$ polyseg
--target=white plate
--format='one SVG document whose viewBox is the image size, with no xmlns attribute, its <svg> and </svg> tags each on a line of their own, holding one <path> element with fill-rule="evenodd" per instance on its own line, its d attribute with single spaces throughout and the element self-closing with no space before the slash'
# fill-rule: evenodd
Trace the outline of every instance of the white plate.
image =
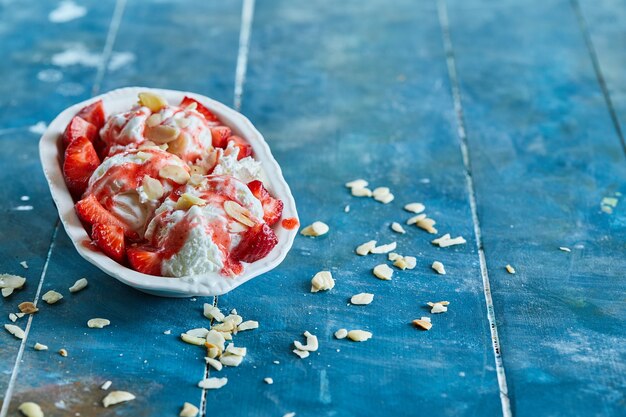
<svg viewBox="0 0 626 417">
<path fill-rule="evenodd" d="M 157 277 L 138 272 L 119 264 L 101 252 L 92 250 L 82 242 L 91 241 L 74 210 L 74 202 L 66 186 L 62 172 L 62 150 L 60 137 L 70 121 L 80 109 L 102 98 L 107 115 L 125 111 L 137 102 L 137 96 L 139 92 L 151 91 L 164 97 L 171 103 L 179 103 L 185 95 L 194 98 L 213 112 L 238 135 L 248 140 L 254 150 L 254 158 L 260 162 L 267 178 L 264 182 L 272 194 L 284 202 L 283 218 L 297 218 L 296 206 L 288 185 L 284 179 L 280 167 L 272 155 L 269 147 L 263 137 L 246 117 L 221 103 L 201 95 L 188 92 L 137 87 L 130 87 L 115 90 L 69 107 L 53 120 L 42 137 L 39 144 L 40 156 L 46 178 L 59 213 L 60 220 L 79 254 L 85 259 L 106 273 L 124 283 L 147 293 L 163 296 L 173 297 L 221 295 L 228 292 L 247 281 L 273 269 L 281 263 L 286 256 L 293 243 L 298 229 L 286 230 L 278 224 L 275 229 L 279 244 L 264 258 L 251 264 L 244 264 L 245 268 L 242 274 L 234 278 L 229 278 L 216 273 L 175 278 Z"/>
</svg>

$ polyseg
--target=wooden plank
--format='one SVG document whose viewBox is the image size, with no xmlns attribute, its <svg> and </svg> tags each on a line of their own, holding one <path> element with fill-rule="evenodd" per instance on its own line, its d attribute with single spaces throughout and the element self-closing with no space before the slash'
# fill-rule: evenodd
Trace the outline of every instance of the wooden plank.
<svg viewBox="0 0 626 417">
<path fill-rule="evenodd" d="M 3 215 L 0 221 L 0 273 L 20 274 L 27 278 L 27 286 L 3 301 L 0 308 L 4 323 L 9 323 L 8 314 L 18 311 L 17 306 L 20 302 L 34 299 L 47 255 L 57 215 L 40 166 L 37 147 L 40 131 L 33 126 L 39 122 L 47 122 L 66 106 L 89 96 L 90 85 L 97 71 L 95 66 L 68 66 L 61 72 L 59 67 L 52 64 L 53 57 L 70 49 L 101 51 L 104 46 L 108 24 L 114 5 L 104 2 L 93 6 L 85 17 L 65 23 L 50 23 L 47 14 L 57 6 L 54 2 L 45 3 L 26 1 L 17 5 L 6 4 L 0 5 L 2 20 L 2 42 L 0 46 L 5 70 L 0 88 L 0 143 L 3 150 L 0 154 L 0 210 Z M 0 393 L 4 397 L 21 343 L 2 329 L 0 340 Z M 26 317 L 16 323 L 25 329 Z M 19 265 L 24 260 L 30 267 L 26 270 Z M 80 39 L 80 46 L 76 46 L 76 39 Z M 30 29 L 37 26 L 36 32 Z"/>
<path fill-rule="evenodd" d="M 298 236 L 290 254 L 279 268 L 218 299 L 218 305 L 225 311 L 235 308 L 246 319 L 260 320 L 260 329 L 235 335 L 235 344 L 247 347 L 249 353 L 241 367 L 210 373 L 230 378 L 227 387 L 207 393 L 207 415 L 279 416 L 291 411 L 300 416 L 360 416 L 383 412 L 390 415 L 496 415 L 501 410 L 477 255 L 473 244 L 440 250 L 429 243 L 434 237 L 412 226 L 403 237 L 390 231 L 389 223 L 411 217 L 401 207 L 408 202 L 423 201 L 441 231 L 462 235 L 472 242 L 472 227 L 461 158 L 455 134 L 454 116 L 435 4 L 398 1 L 391 8 L 384 1 L 344 2 L 339 9 L 330 1 L 295 4 L 287 1 L 263 1 L 256 4 L 246 85 L 243 96 L 243 110 L 266 136 L 294 192 L 304 226 L 318 219 L 330 224 L 329 235 L 315 239 Z M 418 267 L 412 271 L 396 271 L 391 282 L 378 281 L 370 272 L 374 265 L 385 262 L 386 255 L 356 256 L 353 248 L 372 238 L 383 243 L 398 240 L 398 253 L 418 256 Z M 372 200 L 351 197 L 343 184 L 360 176 L 369 179 L 373 186 L 390 186 L 397 199 L 387 206 Z M 424 333 L 410 326 L 413 318 L 429 315 L 426 301 L 451 300 L 449 313 L 433 317 L 433 329 Z M 321 349 L 302 361 L 291 352 L 294 340 L 301 340 L 305 329 L 318 336 Z M 323 269 L 332 270 L 337 286 L 328 293 L 310 294 L 310 278 Z M 333 339 L 333 333 L 341 328 L 372 330 L 374 339 L 361 343 Z M 360 292 L 376 293 L 373 304 L 359 307 L 347 305 L 350 296 Z M 436 259 L 448 267 L 448 276 L 436 276 L 429 266 Z M 264 377 L 273 377 L 273 385 L 264 384 Z"/>
<path fill-rule="evenodd" d="M 472 1 L 448 5 L 452 40 L 459 79 L 479 215 L 497 317 L 500 322 L 502 349 L 514 414 L 518 416 L 602 415 L 611 416 L 624 415 L 626 384 L 624 319 L 626 312 L 624 266 L 625 215 L 621 196 L 626 178 L 625 159 L 601 91 L 574 11 L 568 1 L 554 0 L 528 3 Z M 611 215 L 600 210 L 603 197 L 618 197 L 619 203 Z M 506 264 L 514 265 L 518 274 L 510 275 L 503 269 Z M 560 251 L 559 246 L 571 247 L 572 253 Z"/>
<path fill-rule="evenodd" d="M 55 243 L 42 291 L 54 289 L 64 294 L 65 298 L 54 306 L 43 305 L 34 319 L 9 412 L 12 416 L 21 401 L 34 400 L 40 403 L 47 416 L 65 415 L 98 416 L 112 415 L 149 416 L 163 414 L 176 415 L 185 400 L 200 406 L 203 393 L 196 385 L 204 376 L 205 365 L 203 349 L 182 343 L 179 338 L 180 333 L 191 328 L 207 326 L 208 322 L 202 315 L 202 299 L 171 300 L 149 296 L 122 285 L 91 266 L 79 257 L 62 229 Z M 127 4 L 110 56 L 125 56 L 126 64 L 112 70 L 110 62 L 102 83 L 102 90 L 133 84 L 194 90 L 224 101 L 232 100 L 241 12 L 241 2 L 214 2 L 198 3 L 187 1 L 168 4 L 155 1 Z M 137 395 L 137 400 L 126 405 L 104 410 L 100 400 L 107 394 L 98 387 L 106 380 L 114 381 L 111 389 L 129 390 Z M 69 285 L 82 276 L 88 277 L 91 285 L 83 292 L 73 295 L 68 292 Z M 87 328 L 86 321 L 94 317 L 104 317 L 111 320 L 111 326 L 101 330 Z M 50 346 L 48 352 L 37 352 L 32 347 L 36 341 Z M 61 348 L 67 349 L 70 355 L 63 359 L 57 352 Z M 171 335 L 162 333 L 171 329 Z"/>
</svg>

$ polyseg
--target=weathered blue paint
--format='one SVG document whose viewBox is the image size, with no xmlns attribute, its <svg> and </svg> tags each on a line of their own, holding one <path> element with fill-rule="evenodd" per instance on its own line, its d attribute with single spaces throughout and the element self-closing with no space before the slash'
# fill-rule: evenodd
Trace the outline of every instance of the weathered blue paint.
<svg viewBox="0 0 626 417">
<path fill-rule="evenodd" d="M 401 1 L 301 2 L 257 1 L 242 109 L 266 136 L 296 196 L 302 221 L 324 220 L 332 227 L 329 235 L 315 239 L 299 237 L 286 261 L 279 268 L 218 299 L 219 306 L 260 322 L 261 329 L 236 335 L 235 344 L 248 347 L 249 355 L 240 367 L 210 374 L 230 378 L 226 388 L 206 392 L 206 415 L 279 416 L 292 411 L 299 416 L 428 415 L 499 415 L 501 408 L 472 221 L 436 3 Z M 624 288 L 625 219 L 622 200 L 611 215 L 600 211 L 601 198 L 625 191 L 626 164 L 572 4 L 564 0 L 489 3 L 476 1 L 448 4 L 453 52 L 456 61 L 482 233 L 514 415 L 553 416 L 578 415 L 619 416 L 625 412 Z M 103 91 L 122 86 L 143 85 L 197 91 L 232 105 L 242 2 L 155 1 L 126 3 L 106 70 L 90 65 L 54 66 L 52 56 L 82 44 L 90 55 L 102 54 L 115 4 L 88 2 L 88 16 L 59 25 L 46 22 L 55 2 L 0 2 L 0 30 L 3 83 L 0 87 L 0 211 L 0 272 L 21 273 L 30 279 L 27 287 L 1 303 L 4 317 L 22 301 L 34 298 L 57 217 L 35 157 L 37 136 L 27 128 L 40 120 L 47 121 L 67 105 L 86 98 L 94 88 Z M 202 304 L 214 299 L 167 300 L 145 295 L 117 283 L 79 258 L 61 229 L 54 242 L 42 292 L 56 288 L 66 296 L 57 306 L 43 305 L 33 321 L 8 415 L 24 400 L 37 399 L 48 416 L 76 414 L 134 416 L 175 415 L 185 400 L 200 406 L 202 391 L 194 386 L 205 374 L 204 350 L 179 342 L 180 331 L 208 325 L 201 313 Z M 624 120 L 621 37 L 624 31 L 623 0 L 580 1 L 619 120 Z M 389 231 L 389 223 L 411 217 L 400 207 L 411 201 L 423 201 L 440 231 L 467 237 L 468 245 L 440 250 L 429 243 L 433 236 L 411 226 L 403 236 Z M 419 256 L 416 270 L 395 272 L 392 282 L 377 281 L 370 271 L 385 255 L 355 256 L 353 248 L 369 239 L 398 242 L 398 253 Z M 358 177 L 368 178 L 373 186 L 389 186 L 397 199 L 389 205 L 351 197 L 342 183 Z M 19 343 L 4 332 L 0 336 L 0 393 L 5 393 Z M 115 388 L 137 393 L 135 402 L 105 410 L 98 405 L 104 394 L 98 386 L 109 378 Z M 433 317 L 433 330 L 423 333 L 411 327 L 410 320 L 428 314 L 426 301 L 451 300 L 449 312 Z M 305 329 L 320 337 L 320 351 L 301 361 L 290 351 Z M 333 271 L 337 286 L 328 293 L 309 294 L 310 277 L 323 268 Z M 340 327 L 370 329 L 375 338 L 362 344 L 335 340 L 331 335 Z M 361 307 L 346 305 L 350 296 L 359 292 L 375 292 L 374 303 Z M 86 291 L 70 295 L 67 288 L 82 275 L 91 279 Z M 106 317 L 113 323 L 105 329 L 88 329 L 85 322 L 91 317 Z M 439 277 L 429 269 L 433 260 L 443 261 L 449 274 Z M 31 350 L 35 341 L 50 345 L 48 353 Z M 506 263 L 516 266 L 516 276 L 504 273 Z M 13 211 L 17 205 L 34 205 L 33 211 Z M 55 353 L 61 346 L 70 352 L 66 359 Z M 572 254 L 558 251 L 559 246 L 572 247 Z M 263 384 L 263 377 L 273 377 L 274 385 Z M 27 260 L 31 268 L 22 270 L 19 261 Z"/>
<path fill-rule="evenodd" d="M 626 414 L 626 337 L 624 291 L 626 223 L 622 199 L 611 215 L 599 210 L 602 198 L 625 190 L 626 162 L 600 88 L 574 11 L 567 0 L 525 4 L 509 1 L 494 3 L 475 1 L 449 5 L 452 37 L 459 78 L 484 245 L 491 281 L 513 409 L 516 416 L 557 415 L 616 416 Z M 503 270 L 506 263 L 516 267 L 517 275 L 509 275 Z M 560 245 L 572 248 L 571 254 L 559 251 Z"/>
</svg>

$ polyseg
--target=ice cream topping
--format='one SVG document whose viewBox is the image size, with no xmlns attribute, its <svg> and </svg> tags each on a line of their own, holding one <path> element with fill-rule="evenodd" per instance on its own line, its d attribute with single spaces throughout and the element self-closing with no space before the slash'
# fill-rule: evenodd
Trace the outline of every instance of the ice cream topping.
<svg viewBox="0 0 626 417">
<path fill-rule="evenodd" d="M 106 117 L 102 100 L 82 109 L 68 125 L 62 137 L 65 148 L 63 171 L 69 190 L 77 200 L 76 211 L 90 235 L 93 245 L 116 261 L 146 274 L 170 277 L 179 277 L 217 272 L 230 277 L 242 274 L 246 263 L 254 262 L 268 255 L 278 241 L 272 226 L 278 223 L 282 215 L 283 203 L 270 194 L 261 180 L 261 164 L 253 158 L 251 145 L 242 138 L 233 134 L 231 128 L 223 125 L 215 114 L 194 99 L 187 97 L 177 106 L 168 104 L 165 99 L 152 93 L 141 93 L 137 104 L 127 111 Z"/>
</svg>

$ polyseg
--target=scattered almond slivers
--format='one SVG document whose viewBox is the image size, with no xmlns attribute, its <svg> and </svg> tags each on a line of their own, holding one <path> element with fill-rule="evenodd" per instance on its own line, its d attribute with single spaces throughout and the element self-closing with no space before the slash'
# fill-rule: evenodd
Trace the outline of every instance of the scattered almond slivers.
<svg viewBox="0 0 626 417">
<path fill-rule="evenodd" d="M 149 92 L 143 92 L 138 94 L 139 100 L 139 105 L 147 107 L 154 113 L 160 111 L 164 107 L 168 105 L 167 101 L 159 95 Z"/>
<path fill-rule="evenodd" d="M 177 139 L 180 134 L 179 128 L 172 126 L 160 124 L 152 127 L 148 126 L 145 129 L 145 137 L 149 140 L 153 142 L 158 145 L 165 144 L 173 141 Z"/>
<path fill-rule="evenodd" d="M 439 274 L 441 275 L 445 275 L 446 273 L 444 266 L 441 262 L 437 261 L 434 261 L 431 267 L 434 270 Z"/>
<path fill-rule="evenodd" d="M 429 330 L 432 328 L 432 324 L 430 318 L 428 317 L 421 317 L 420 319 L 416 319 L 412 321 L 413 325 L 424 330 Z"/>
<path fill-rule="evenodd" d="M 300 233 L 305 236 L 310 236 L 315 237 L 320 236 L 326 234 L 329 230 L 329 226 L 321 221 L 317 221 L 312 224 L 302 229 Z"/>
<path fill-rule="evenodd" d="M 217 389 L 221 388 L 227 384 L 228 380 L 226 377 L 220 378 L 213 377 L 205 379 L 201 380 L 198 384 L 198 387 L 205 389 Z"/>
<path fill-rule="evenodd" d="M 35 345 L 33 347 L 34 349 L 39 351 L 48 350 L 48 346 L 44 345 L 40 343 L 35 343 Z"/>
<path fill-rule="evenodd" d="M 205 357 L 205 360 L 207 364 L 208 364 L 215 369 L 215 370 L 220 371 L 223 369 L 223 365 L 220 361 L 210 357 Z"/>
<path fill-rule="evenodd" d="M 330 271 L 320 271 L 312 278 L 311 283 L 311 292 L 314 293 L 321 291 L 326 291 L 331 289 L 335 287 L 335 282 Z"/>
<path fill-rule="evenodd" d="M 317 351 L 319 346 L 317 337 L 309 332 L 305 330 L 304 335 L 306 338 L 306 345 L 305 345 L 298 341 L 294 341 L 294 345 L 298 350 L 303 351 Z"/>
<path fill-rule="evenodd" d="M 240 331 L 244 331 L 254 329 L 258 329 L 259 325 L 258 321 L 249 320 L 241 323 L 237 326 L 237 330 Z"/>
<path fill-rule="evenodd" d="M 67 357 L 68 355 L 68 351 L 66 349 L 62 348 L 57 352 L 63 357 Z"/>
<path fill-rule="evenodd" d="M 168 179 L 176 183 L 181 185 L 186 183 L 190 179 L 190 175 L 185 169 L 178 165 L 169 164 L 162 167 L 159 171 L 159 175 L 161 178 Z"/>
<path fill-rule="evenodd" d="M 394 200 L 394 196 L 390 191 L 388 187 L 379 187 L 375 189 L 374 189 L 372 193 L 372 195 L 375 200 L 380 202 L 384 204 L 387 204 Z"/>
<path fill-rule="evenodd" d="M 18 305 L 18 309 L 23 313 L 28 314 L 32 314 L 38 312 L 39 310 L 33 302 L 26 301 L 28 302 L 23 302 Z"/>
<path fill-rule="evenodd" d="M 87 287 L 88 283 L 87 279 L 85 278 L 81 278 L 75 282 L 69 289 L 70 293 L 75 293 L 82 290 Z"/>
<path fill-rule="evenodd" d="M 207 203 L 207 201 L 188 193 L 183 193 L 179 198 L 175 206 L 175 210 L 186 210 L 190 209 L 193 205 L 200 206 L 205 206 Z"/>
<path fill-rule="evenodd" d="M 162 123 L 163 119 L 161 114 L 159 113 L 154 113 L 146 119 L 146 126 L 150 128 L 154 127 Z"/>
<path fill-rule="evenodd" d="M 356 197 L 372 197 L 372 192 L 370 189 L 366 188 L 352 188 L 351 190 L 351 194 Z"/>
<path fill-rule="evenodd" d="M 451 238 L 450 234 L 446 234 L 434 240 L 433 239 L 432 244 L 433 244 L 443 248 L 455 245 L 464 244 L 466 243 L 466 240 L 461 236 L 455 238 Z"/>
<path fill-rule="evenodd" d="M 422 212 L 425 210 L 425 206 L 421 203 L 409 203 L 404 206 L 404 210 L 417 214 Z"/>
<path fill-rule="evenodd" d="M 391 242 L 391 243 L 375 247 L 370 250 L 370 253 L 377 254 L 381 254 L 388 253 L 396 249 L 397 245 L 397 242 Z"/>
<path fill-rule="evenodd" d="M 274 381 L 273 380 L 271 377 L 266 377 L 265 379 L 264 377 L 264 382 L 269 385 L 273 384 Z"/>
<path fill-rule="evenodd" d="M 46 302 L 48 304 L 53 304 L 57 302 L 63 298 L 63 295 L 53 290 L 51 290 L 47 292 L 42 296 L 42 300 Z"/>
<path fill-rule="evenodd" d="M 210 304 L 206 303 L 205 303 L 203 307 L 203 313 L 206 318 L 210 319 L 214 319 L 219 322 L 223 321 L 225 316 L 221 312 L 219 308 Z"/>
<path fill-rule="evenodd" d="M 347 329 L 342 329 L 344 328 L 337 330 L 334 334 L 335 338 L 339 339 L 343 339 L 347 337 L 348 333 Z"/>
<path fill-rule="evenodd" d="M 144 175 L 142 183 L 143 190 L 146 196 L 150 200 L 155 200 L 160 199 L 163 195 L 165 190 L 161 182 L 158 180 L 147 175 Z"/>
<path fill-rule="evenodd" d="M 507 264 L 505 268 L 509 274 L 515 274 L 516 272 L 516 271 L 511 265 Z"/>
<path fill-rule="evenodd" d="M 100 389 L 105 391 L 109 389 L 111 387 L 112 383 L 112 381 L 108 380 L 101 385 Z"/>
<path fill-rule="evenodd" d="M 193 337 L 202 338 L 200 339 L 205 339 L 209 331 L 208 329 L 204 328 L 193 328 L 195 329 L 191 329 L 184 333 L 186 334 Z"/>
<path fill-rule="evenodd" d="M 193 336 L 186 333 L 182 333 L 180 336 L 182 341 L 186 343 L 194 345 L 201 346 L 205 345 L 206 340 L 205 339 L 205 338 Z"/>
<path fill-rule="evenodd" d="M 185 402 L 181 411 L 179 415 L 179 417 L 196 417 L 199 412 L 199 408 L 194 405 L 188 402 Z"/>
<path fill-rule="evenodd" d="M 3 297 L 7 297 L 13 293 L 15 289 L 18 289 L 22 287 L 26 281 L 26 278 L 17 275 L 5 274 L 0 274 L 0 286 L 1 292 Z"/>
<path fill-rule="evenodd" d="M 110 325 L 110 321 L 108 319 L 100 318 L 91 318 L 87 323 L 88 327 L 91 328 L 103 328 L 109 325 Z"/>
<path fill-rule="evenodd" d="M 426 218 L 421 219 L 416 222 L 417 227 L 418 227 L 432 234 L 436 234 L 438 229 L 434 228 L 434 226 L 436 224 L 435 220 L 426 217 Z"/>
<path fill-rule="evenodd" d="M 373 240 L 364 243 L 356 248 L 356 253 L 361 256 L 364 256 L 370 253 L 376 246 L 377 241 Z"/>
<path fill-rule="evenodd" d="M 409 269 L 414 269 L 416 266 L 416 258 L 411 256 L 403 256 L 393 252 L 388 254 L 388 259 L 393 262 L 393 265 L 402 270 Z"/>
<path fill-rule="evenodd" d="M 421 214 L 419 214 L 408 219 L 406 223 L 408 225 L 412 225 L 417 223 L 417 222 L 427 218 L 427 215 L 423 213 Z"/>
<path fill-rule="evenodd" d="M 44 413 L 39 405 L 33 402 L 23 402 L 18 408 L 19 411 L 26 417 L 44 417 Z"/>
<path fill-rule="evenodd" d="M 112 391 L 102 400 L 103 406 L 106 408 L 112 405 L 118 404 L 123 402 L 127 402 L 135 399 L 136 397 L 132 393 L 125 391 Z"/>
<path fill-rule="evenodd" d="M 368 293 L 358 293 L 360 294 L 353 295 L 350 300 L 351 304 L 356 305 L 366 305 L 370 304 L 373 300 L 374 298 L 374 294 Z"/>
<path fill-rule="evenodd" d="M 367 331 L 361 330 L 352 330 L 347 333 L 347 337 L 351 340 L 357 342 L 363 342 L 368 340 L 372 337 L 372 333 Z"/>
<path fill-rule="evenodd" d="M 362 179 L 356 179 L 358 180 L 354 180 L 345 184 L 345 186 L 352 189 L 357 188 L 364 188 L 368 186 L 369 184 L 366 180 Z"/>
<path fill-rule="evenodd" d="M 222 354 L 225 349 L 225 338 L 223 334 L 217 330 L 211 329 L 207 334 L 204 345 L 207 347 L 209 357 L 214 358 Z"/>
<path fill-rule="evenodd" d="M 223 205 L 225 212 L 231 217 L 241 223 L 249 227 L 253 227 L 255 224 L 255 222 L 249 218 L 253 215 L 248 210 L 237 203 L 230 200 L 226 200 Z"/>
<path fill-rule="evenodd" d="M 307 358 L 310 354 L 309 351 L 304 351 L 297 349 L 293 349 L 292 352 L 294 353 L 302 359 L 303 359 Z"/>
<path fill-rule="evenodd" d="M 391 228 L 394 232 L 402 234 L 406 234 L 406 230 L 400 224 L 396 222 L 392 222 L 391 224 Z"/>
<path fill-rule="evenodd" d="M 5 329 L 11 334 L 18 339 L 24 339 L 25 335 L 25 332 L 19 326 L 10 324 L 4 324 Z"/>
<path fill-rule="evenodd" d="M 566 252 L 571 252 L 571 249 L 567 247 L 559 247 L 560 250 Z"/>
<path fill-rule="evenodd" d="M 19 318 L 18 317 L 17 315 L 13 313 L 9 313 L 8 317 L 11 322 L 17 322 L 15 321 Z"/>
<path fill-rule="evenodd" d="M 393 271 L 387 264 L 379 264 L 373 268 L 373 274 L 378 278 L 382 280 L 390 280 L 392 279 Z"/>
</svg>

